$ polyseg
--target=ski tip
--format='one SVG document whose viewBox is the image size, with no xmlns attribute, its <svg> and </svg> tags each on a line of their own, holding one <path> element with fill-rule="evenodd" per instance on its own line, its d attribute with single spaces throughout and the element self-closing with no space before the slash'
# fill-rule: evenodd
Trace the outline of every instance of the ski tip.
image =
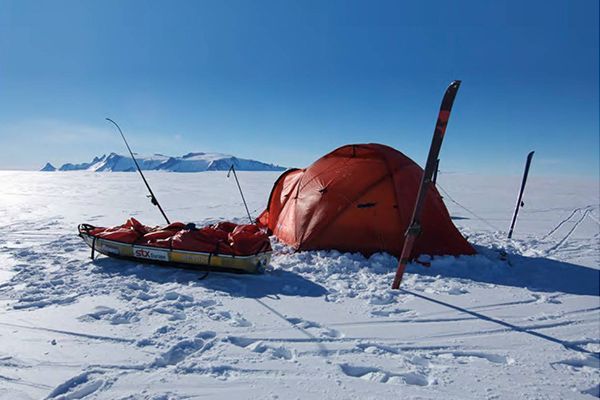
<svg viewBox="0 0 600 400">
<path fill-rule="evenodd" d="M 451 109 L 456 95 L 460 86 L 461 82 L 460 80 L 455 80 L 448 86 L 445 92 L 440 109 L 440 111 L 444 111 L 447 112 L 446 118 L 443 120 L 447 121 Z M 443 131 L 442 134 L 443 136 Z"/>
<path fill-rule="evenodd" d="M 530 151 L 528 155 L 528 158 L 530 158 L 534 155 L 535 151 Z"/>
</svg>

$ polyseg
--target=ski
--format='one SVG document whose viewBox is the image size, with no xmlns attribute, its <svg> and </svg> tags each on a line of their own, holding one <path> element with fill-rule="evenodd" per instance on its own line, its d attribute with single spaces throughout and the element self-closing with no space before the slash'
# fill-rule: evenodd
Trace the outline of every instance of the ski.
<svg viewBox="0 0 600 400">
<path fill-rule="evenodd" d="M 433 179 L 432 179 L 434 186 L 436 185 L 438 173 L 439 171 L 439 161 L 440 163 L 439 157 L 436 161 L 436 162 L 433 174 Z"/>
<path fill-rule="evenodd" d="M 518 213 L 520 208 L 524 206 L 522 199 L 527 179 L 530 167 L 534 153 L 532 150 L 527 156 L 525 168 L 520 189 L 516 205 L 508 235 L 509 240 L 512 236 Z"/>
<path fill-rule="evenodd" d="M 410 262 L 410 258 L 416 239 L 421 231 L 420 221 L 425 198 L 431 184 L 433 175 L 435 171 L 439 154 L 453 103 L 460 85 L 462 81 L 456 80 L 451 83 L 446 90 L 441 105 L 429 152 L 425 168 L 418 192 L 410 224 L 405 235 L 405 240 L 394 280 L 392 285 L 392 289 L 398 289 L 400 285 L 406 266 Z"/>
</svg>

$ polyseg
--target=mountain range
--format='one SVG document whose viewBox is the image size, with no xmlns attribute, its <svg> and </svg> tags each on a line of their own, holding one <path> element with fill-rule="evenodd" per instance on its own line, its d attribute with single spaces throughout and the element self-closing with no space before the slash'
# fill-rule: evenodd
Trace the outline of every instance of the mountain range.
<svg viewBox="0 0 600 400">
<path fill-rule="evenodd" d="M 195 172 L 228 170 L 233 165 L 238 171 L 282 171 L 287 168 L 254 160 L 238 158 L 234 156 L 218 153 L 195 152 L 176 157 L 157 154 L 150 156 L 134 155 L 142 170 L 155 170 L 175 172 Z M 95 158 L 90 162 L 76 164 L 68 163 L 64 164 L 57 169 L 48 162 L 40 171 L 79 171 L 83 170 L 101 172 L 126 172 L 137 171 L 134 162 L 130 156 L 112 153 Z"/>
</svg>

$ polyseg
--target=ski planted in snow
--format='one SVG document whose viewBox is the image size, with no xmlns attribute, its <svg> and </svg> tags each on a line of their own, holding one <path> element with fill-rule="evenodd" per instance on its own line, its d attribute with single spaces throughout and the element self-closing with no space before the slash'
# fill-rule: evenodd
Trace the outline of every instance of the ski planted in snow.
<svg viewBox="0 0 600 400">
<path fill-rule="evenodd" d="M 392 285 L 392 289 L 398 289 L 400 285 L 406 266 L 410 262 L 410 258 L 416 239 L 421 231 L 420 221 L 425 199 L 431 185 L 443 139 L 452 107 L 455 98 L 460 85 L 462 81 L 456 80 L 451 83 L 446 90 L 441 105 L 429 152 L 425 168 L 416 200 L 411 222 L 405 235 L 405 239 L 401 255 L 395 277 Z"/>
<path fill-rule="evenodd" d="M 440 163 L 439 157 L 436 161 L 436 162 L 433 174 L 433 178 L 432 180 L 434 185 L 436 185 L 438 172 L 439 172 L 439 161 Z"/>
<path fill-rule="evenodd" d="M 509 240 L 512 236 L 518 213 L 520 208 L 524 206 L 522 199 L 527 179 L 530 167 L 534 153 L 534 151 L 532 151 L 528 154 L 527 158 L 524 172 L 520 189 L 515 210 L 513 216 L 511 224 L 508 235 Z"/>
<path fill-rule="evenodd" d="M 143 181 L 149 192 L 149 197 L 153 205 L 157 206 L 162 215 L 168 224 L 171 224 L 168 218 L 160 205 L 148 183 L 129 145 L 120 127 L 116 122 L 109 118 L 105 119 L 110 122 L 116 126 L 124 141 L 128 150 Z"/>
</svg>

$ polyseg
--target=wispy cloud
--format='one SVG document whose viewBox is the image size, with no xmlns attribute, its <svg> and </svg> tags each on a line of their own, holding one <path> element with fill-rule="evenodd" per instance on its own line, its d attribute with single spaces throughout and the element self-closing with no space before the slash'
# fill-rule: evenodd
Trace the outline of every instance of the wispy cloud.
<svg viewBox="0 0 600 400">
<path fill-rule="evenodd" d="M 84 143 L 88 144 L 102 142 L 102 143 L 116 141 L 113 133 L 109 127 L 103 127 L 84 124 L 76 122 L 56 120 L 52 119 L 34 119 L 0 125 L 3 135 L 10 136 L 14 138 L 29 138 L 37 143 L 58 144 L 66 145 Z"/>
<path fill-rule="evenodd" d="M 39 118 L 0 123 L 0 157 L 1 161 L 0 169 L 39 169 L 47 160 L 57 166 L 70 161 L 76 163 L 89 161 L 95 156 L 112 152 L 125 153 L 126 149 L 115 127 L 108 123 L 103 124 L 102 120 L 97 124 L 88 124 L 77 121 L 68 121 L 56 119 Z M 172 154 L 184 153 L 191 151 L 212 151 L 215 149 L 199 148 L 197 142 L 188 143 L 189 137 L 181 133 L 149 131 L 141 131 L 122 126 L 129 142 L 135 152 L 139 154 L 151 154 L 155 153 Z"/>
<path fill-rule="evenodd" d="M 566 160 L 559 158 L 538 158 L 536 161 L 538 164 L 546 166 L 559 166 L 564 164 Z"/>
<path fill-rule="evenodd" d="M 94 125 L 71 121 L 66 121 L 55 119 L 28 119 L 0 124 L 0 141 L 4 144 L 0 147 L 1 169 L 38 169 L 47 161 L 60 165 L 66 162 L 76 162 L 89 161 L 94 155 L 114 151 L 122 145 L 118 136 L 110 126 Z"/>
</svg>

